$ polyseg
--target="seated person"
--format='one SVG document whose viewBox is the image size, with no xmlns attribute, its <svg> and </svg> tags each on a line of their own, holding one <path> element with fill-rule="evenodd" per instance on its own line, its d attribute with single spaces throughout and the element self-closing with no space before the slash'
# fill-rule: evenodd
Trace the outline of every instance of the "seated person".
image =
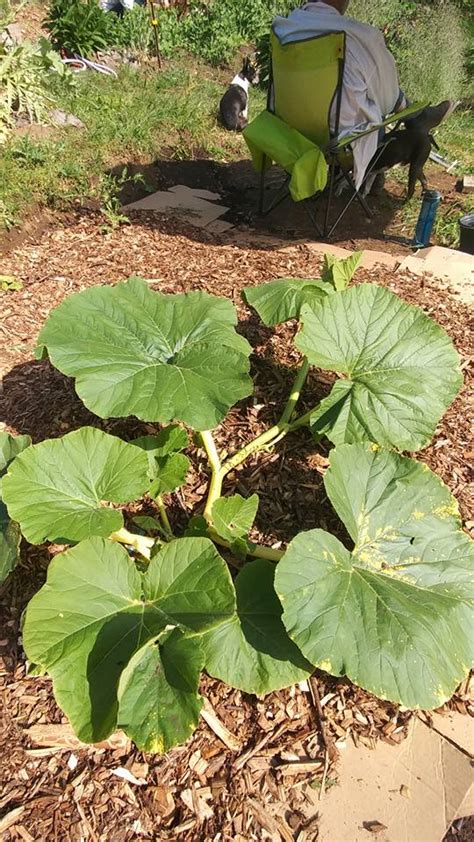
<svg viewBox="0 0 474 842">
<path fill-rule="evenodd" d="M 287 18 L 278 16 L 274 20 L 273 29 L 281 44 L 301 40 L 342 30 L 346 33 L 346 49 L 343 86 L 339 125 L 339 138 L 358 130 L 361 131 L 381 122 L 384 117 L 395 111 L 400 111 L 408 105 L 405 95 L 400 90 L 395 60 L 386 46 L 382 33 L 372 26 L 344 16 L 350 0 L 315 0 L 293 11 Z M 366 170 L 376 151 L 380 138 L 376 131 L 353 143 L 354 179 L 357 189 L 361 186 Z M 330 117 L 330 128 L 335 129 L 336 107 L 334 102 Z"/>
</svg>

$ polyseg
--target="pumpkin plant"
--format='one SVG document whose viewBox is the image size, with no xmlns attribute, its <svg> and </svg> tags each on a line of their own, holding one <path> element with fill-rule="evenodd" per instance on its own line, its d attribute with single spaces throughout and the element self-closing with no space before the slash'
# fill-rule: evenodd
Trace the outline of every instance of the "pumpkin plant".
<svg viewBox="0 0 474 842">
<path fill-rule="evenodd" d="M 297 318 L 296 346 L 303 357 L 283 413 L 273 426 L 231 455 L 219 454 L 212 432 L 236 402 L 252 394 L 248 342 L 236 331 L 237 315 L 231 302 L 199 291 L 169 296 L 156 291 L 136 277 L 114 286 L 97 286 L 67 297 L 49 316 L 39 336 L 38 353 L 75 381 L 75 390 L 87 408 L 102 418 L 131 416 L 160 425 L 159 433 L 127 442 L 90 426 L 32 446 L 28 438 L 1 433 L 0 569 L 4 578 L 14 567 L 21 533 L 33 545 L 49 541 L 70 546 L 50 563 L 46 582 L 25 609 L 23 645 L 36 673 L 49 673 L 57 701 L 82 741 L 100 741 L 120 726 L 141 749 L 162 752 L 187 739 L 197 725 L 202 700 L 197 689 L 202 671 L 248 693 L 264 694 L 304 679 L 316 668 L 347 677 L 371 692 L 411 708 L 435 708 L 449 698 L 472 662 L 472 545 L 462 528 L 456 501 L 438 477 L 424 465 L 400 453 L 425 448 L 462 383 L 459 358 L 447 334 L 424 313 L 385 288 L 368 283 L 347 288 L 360 256 L 344 261 L 326 260 L 321 279 L 284 278 L 244 290 L 244 298 L 268 326 Z M 250 456 L 307 427 L 318 442 L 324 435 L 333 445 L 324 482 L 327 495 L 350 537 L 350 547 L 320 528 L 299 533 L 283 551 L 253 543 L 248 537 L 259 506 L 258 495 L 222 497 L 223 479 Z M 208 457 L 210 481 L 203 514 L 192 518 L 183 536 L 174 536 L 166 509 L 166 496 L 187 481 L 189 429 Z M 330 394 L 308 411 L 298 414 L 297 405 L 311 366 L 339 374 Z M 136 517 L 134 533 L 125 528 L 121 507 L 146 495 L 156 502 L 156 517 Z M 220 550 L 237 562 L 234 578 Z"/>
</svg>

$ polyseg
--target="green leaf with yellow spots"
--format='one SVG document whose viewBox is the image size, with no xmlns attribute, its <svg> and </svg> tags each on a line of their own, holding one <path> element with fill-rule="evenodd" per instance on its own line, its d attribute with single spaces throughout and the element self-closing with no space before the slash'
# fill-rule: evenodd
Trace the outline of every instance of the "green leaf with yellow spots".
<svg viewBox="0 0 474 842">
<path fill-rule="evenodd" d="M 119 701 L 118 727 L 124 730 L 140 750 L 162 754 L 177 745 L 184 742 L 191 736 L 198 724 L 200 710 L 204 701 L 198 692 L 200 673 L 204 666 L 204 654 L 199 637 L 186 638 L 178 629 L 170 633 L 166 632 L 157 639 L 149 641 L 133 656 L 121 677 L 118 691 Z"/>
<path fill-rule="evenodd" d="M 351 680 L 379 696 L 415 708 L 434 708 L 446 701 L 469 670 L 472 659 L 472 640 L 474 589 L 474 545 L 462 530 L 456 502 L 446 487 L 425 465 L 370 444 L 342 445 L 332 452 L 325 482 L 327 493 L 354 542 L 352 553 L 335 537 L 319 529 L 300 534 L 291 542 L 276 571 L 275 587 L 284 608 L 283 621 L 289 634 L 309 661 L 332 674 L 348 676 Z"/>
</svg>

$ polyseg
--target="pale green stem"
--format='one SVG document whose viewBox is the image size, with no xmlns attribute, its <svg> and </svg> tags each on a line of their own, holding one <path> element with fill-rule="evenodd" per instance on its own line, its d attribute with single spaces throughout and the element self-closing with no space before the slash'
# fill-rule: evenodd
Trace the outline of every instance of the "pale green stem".
<svg viewBox="0 0 474 842">
<path fill-rule="evenodd" d="M 291 421 L 296 405 L 300 397 L 301 391 L 307 378 L 309 370 L 309 364 L 308 359 L 304 357 L 300 370 L 296 378 L 290 395 L 279 421 L 279 426 L 285 425 Z"/>
<path fill-rule="evenodd" d="M 131 533 L 125 528 L 122 528 L 109 536 L 110 540 L 130 546 L 146 559 L 150 560 L 151 555 L 151 551 L 155 543 L 155 539 L 147 536 L 142 536 L 137 534 Z"/>
<path fill-rule="evenodd" d="M 250 455 L 263 449 L 271 444 L 283 431 L 278 423 L 250 442 L 244 447 L 223 463 L 221 470 L 224 476 L 247 459 Z"/>
<path fill-rule="evenodd" d="M 311 417 L 320 404 L 314 406 L 309 410 L 305 413 L 297 418 L 291 423 L 290 423 L 286 432 L 291 432 L 304 426 L 309 425 Z"/>
<path fill-rule="evenodd" d="M 209 523 L 212 522 L 212 507 L 215 501 L 221 496 L 222 486 L 224 475 L 222 472 L 221 462 L 211 431 L 201 431 L 200 434 L 208 459 L 212 471 L 206 504 L 204 511 L 204 516 Z"/>
<path fill-rule="evenodd" d="M 278 562 L 284 556 L 284 551 L 262 546 L 249 541 L 247 541 L 247 550 L 249 555 L 256 558 L 265 559 L 274 562 Z M 232 549 L 231 544 L 220 536 L 212 527 L 208 527 L 208 533 L 213 542 L 228 549 Z"/>
<path fill-rule="evenodd" d="M 155 499 L 159 512 L 160 517 L 163 527 L 165 533 L 168 538 L 172 538 L 174 537 L 165 506 L 162 499 L 161 495 L 158 495 Z"/>
<path fill-rule="evenodd" d="M 251 455 L 269 446 L 273 446 L 276 442 L 281 440 L 291 429 L 295 429 L 303 424 L 298 424 L 298 418 L 295 422 L 291 423 L 291 419 L 298 401 L 309 370 L 309 363 L 306 357 L 305 357 L 293 386 L 291 393 L 285 406 L 281 417 L 278 423 L 257 437 L 247 445 L 224 462 L 221 467 L 222 479 L 228 473 L 243 462 Z M 308 415 L 309 416 L 314 410 L 313 408 Z"/>
</svg>

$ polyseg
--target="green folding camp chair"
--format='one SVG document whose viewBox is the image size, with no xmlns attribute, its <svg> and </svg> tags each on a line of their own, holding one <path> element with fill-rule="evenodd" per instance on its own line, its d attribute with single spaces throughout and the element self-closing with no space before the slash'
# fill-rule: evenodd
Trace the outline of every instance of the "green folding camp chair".
<svg viewBox="0 0 474 842">
<path fill-rule="evenodd" d="M 329 237 L 356 198 L 369 217 L 373 215 L 363 195 L 356 188 L 351 172 L 353 164 L 351 146 L 363 136 L 381 129 L 421 110 L 426 104 L 415 104 L 365 131 L 351 134 L 338 142 L 340 109 L 343 84 L 346 36 L 344 32 L 336 32 L 282 45 L 272 30 L 271 37 L 271 73 L 266 111 L 261 114 L 246 127 L 243 133 L 251 154 L 255 169 L 261 174 L 260 197 L 260 213 L 270 213 L 289 193 L 295 201 L 303 201 L 317 231 L 323 237 Z M 274 162 L 287 172 L 287 179 L 268 209 L 264 207 L 265 175 Z M 330 223 L 331 206 L 336 186 L 344 179 L 352 190 L 348 200 L 334 222 Z M 318 199 L 324 194 L 327 198 L 323 227 L 317 224 L 310 199 Z M 335 120 L 334 133 L 330 133 L 329 120 L 333 103 L 335 103 Z M 372 171 L 377 163 L 373 160 Z"/>
</svg>

